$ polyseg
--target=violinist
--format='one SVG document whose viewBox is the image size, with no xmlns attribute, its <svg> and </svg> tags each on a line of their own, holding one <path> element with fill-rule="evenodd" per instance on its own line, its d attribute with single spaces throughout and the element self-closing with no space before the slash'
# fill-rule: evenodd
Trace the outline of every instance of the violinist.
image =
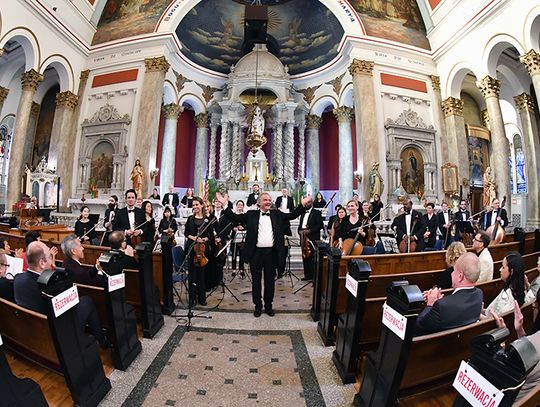
<svg viewBox="0 0 540 407">
<path fill-rule="evenodd" d="M 469 244 L 471 239 L 470 235 L 473 231 L 472 223 L 472 219 L 470 213 L 467 209 L 467 200 L 461 200 L 460 202 L 458 211 L 455 213 L 454 217 L 456 226 L 455 237 L 455 241 L 467 240 L 463 243 L 467 245 Z"/>
<path fill-rule="evenodd" d="M 454 240 L 450 230 L 452 225 L 452 216 L 450 212 L 448 207 L 448 203 L 443 201 L 441 205 L 442 211 L 437 214 L 438 226 L 441 237 L 441 239 L 443 242 L 441 247 L 444 249 L 448 248 L 448 247 Z"/>
<path fill-rule="evenodd" d="M 437 230 L 439 226 L 438 221 L 438 217 L 434 213 L 434 204 L 430 202 L 426 204 L 426 214 L 422 215 L 422 220 L 425 226 L 423 236 L 425 244 L 425 249 L 430 249 L 435 250 L 436 242 L 436 238 Z"/>
<path fill-rule="evenodd" d="M 147 242 L 153 244 L 155 239 L 156 226 L 155 221 L 153 217 L 153 210 L 152 203 L 147 200 L 142 203 L 142 208 L 144 212 L 145 217 L 144 222 L 140 227 L 143 231 L 142 238 L 142 242 Z"/>
<path fill-rule="evenodd" d="M 113 230 L 124 231 L 128 244 L 131 244 L 131 237 L 133 236 L 137 237 L 143 234 L 143 230 L 137 228 L 137 226 L 145 222 L 145 216 L 143 211 L 135 206 L 137 195 L 135 189 L 128 189 L 125 194 L 126 207 L 116 211 L 116 215 L 113 221 Z"/>
<path fill-rule="evenodd" d="M 340 204 L 337 204 L 334 209 L 335 214 L 329 217 L 327 225 L 327 232 L 330 236 L 332 233 L 332 226 L 335 221 L 337 221 L 338 217 L 338 210 L 344 207 Z M 345 213 L 346 216 L 346 210 L 344 213 Z"/>
<path fill-rule="evenodd" d="M 178 228 L 177 223 L 172 214 L 171 208 L 167 206 L 163 212 L 163 217 L 160 222 L 158 228 L 158 232 L 161 234 L 166 234 L 171 237 L 173 237 L 177 231 Z"/>
<path fill-rule="evenodd" d="M 303 258 L 304 276 L 303 281 L 312 280 L 315 266 L 314 263 L 315 260 L 314 249 L 316 242 L 320 240 L 320 232 L 324 226 L 321 212 L 313 208 L 313 205 L 310 203 L 306 205 L 306 212 L 300 216 L 298 231 L 301 241 Z"/>
<path fill-rule="evenodd" d="M 236 236 L 238 232 L 244 232 L 243 236 L 245 237 L 245 225 L 242 223 L 238 223 L 234 225 L 232 235 L 233 242 L 232 245 L 232 269 L 236 271 L 237 261 L 237 257 L 239 257 L 239 269 L 242 273 L 244 270 L 244 261 L 242 253 L 243 239 L 241 243 L 236 241 Z M 245 206 L 243 200 L 237 200 L 235 207 L 235 214 L 243 214 Z"/>
<path fill-rule="evenodd" d="M 222 205 L 218 200 L 214 200 L 214 215 L 216 219 L 216 222 L 214 226 L 216 236 L 215 240 L 216 244 L 216 253 L 220 251 L 227 243 L 230 237 L 233 226 L 229 219 L 225 217 Z M 220 256 L 216 260 L 216 276 L 218 285 L 223 279 L 223 269 L 225 266 L 227 255 L 227 249 L 220 254 Z"/>
<path fill-rule="evenodd" d="M 336 212 L 337 213 L 333 217 L 331 224 L 329 220 L 330 240 L 330 246 L 335 247 L 338 242 L 335 236 L 339 235 L 339 230 L 347 214 L 345 209 L 340 204 L 339 207 Z"/>
<path fill-rule="evenodd" d="M 89 207 L 85 205 L 81 207 L 80 212 L 81 214 L 79 218 L 76 222 L 74 227 L 74 231 L 75 235 L 79 238 L 82 244 L 89 244 L 89 245 L 98 243 L 97 234 L 95 230 L 96 223 L 89 218 L 90 212 Z"/>
<path fill-rule="evenodd" d="M 214 230 L 208 218 L 204 216 L 203 200 L 199 197 L 194 197 L 192 206 L 193 214 L 187 219 L 184 232 L 186 239 L 185 252 L 189 254 L 189 297 L 190 305 L 194 306 L 197 298 L 199 305 L 206 306 L 205 282 L 204 273 L 207 260 L 210 255 L 214 237 Z"/>
<path fill-rule="evenodd" d="M 211 241 L 211 243 L 209 255 L 207 256 L 208 262 L 204 269 L 205 288 L 207 292 L 210 291 L 221 282 L 220 275 L 218 272 L 218 260 L 215 256 L 218 250 L 216 246 L 219 241 L 221 243 L 217 229 L 218 225 L 217 222 L 217 218 L 214 211 L 214 207 L 211 202 L 207 200 L 203 200 L 203 213 L 205 218 L 212 222 L 214 229 L 214 237 Z"/>
<path fill-rule="evenodd" d="M 410 245 L 407 246 L 410 247 L 416 246 L 416 250 L 409 250 L 412 251 L 422 251 L 424 246 L 424 232 L 426 228 L 423 222 L 421 213 L 412 209 L 413 205 L 411 199 L 406 199 L 403 206 L 404 212 L 396 217 L 393 223 L 396 229 L 396 239 L 399 246 L 404 239 L 409 238 Z M 415 245 L 411 245 L 414 241 Z"/>
</svg>

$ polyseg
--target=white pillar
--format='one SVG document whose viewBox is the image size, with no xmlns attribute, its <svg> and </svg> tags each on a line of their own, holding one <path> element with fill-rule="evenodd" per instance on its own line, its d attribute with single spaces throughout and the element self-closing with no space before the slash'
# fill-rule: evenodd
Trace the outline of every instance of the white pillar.
<svg viewBox="0 0 540 407">
<path fill-rule="evenodd" d="M 175 165 L 177 128 L 177 123 L 179 115 L 183 112 L 184 108 L 178 104 L 173 103 L 162 106 L 165 114 L 164 137 L 163 135 L 160 175 L 160 189 L 161 195 L 167 193 L 170 185 L 174 185 Z M 118 176 L 119 172 L 117 169 L 116 173 Z"/>
</svg>

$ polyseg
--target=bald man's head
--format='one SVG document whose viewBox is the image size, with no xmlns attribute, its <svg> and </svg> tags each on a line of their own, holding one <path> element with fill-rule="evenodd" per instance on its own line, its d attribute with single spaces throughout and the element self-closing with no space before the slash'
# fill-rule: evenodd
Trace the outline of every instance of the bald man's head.
<svg viewBox="0 0 540 407">
<path fill-rule="evenodd" d="M 50 269 L 54 269 L 54 265 L 52 263 L 52 257 L 47 246 L 43 242 L 39 241 L 34 241 L 28 245 L 26 253 L 27 261 L 29 268 L 33 271 L 40 273 L 46 270 Z"/>
<path fill-rule="evenodd" d="M 480 271 L 479 259 L 476 255 L 470 252 L 467 252 L 458 258 L 454 266 L 454 270 L 452 273 L 452 283 L 454 288 L 473 286 L 477 281 L 479 277 Z"/>
</svg>

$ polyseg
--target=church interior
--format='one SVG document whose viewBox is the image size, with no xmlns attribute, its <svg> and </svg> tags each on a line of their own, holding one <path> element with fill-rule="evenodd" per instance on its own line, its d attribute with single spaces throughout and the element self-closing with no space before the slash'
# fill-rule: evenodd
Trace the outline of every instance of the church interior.
<svg viewBox="0 0 540 407">
<path fill-rule="evenodd" d="M 112 232 L 110 197 L 130 210 L 129 191 L 151 208 L 144 223 L 154 223 L 150 244 L 132 244 L 141 269 L 122 272 L 121 289 L 112 288 L 114 272 L 98 293 L 78 282 L 78 297 L 91 296 L 113 345 L 107 349 L 83 343 L 85 335 L 67 335 L 78 347 L 57 335 L 78 323 L 73 307 L 62 316 L 40 314 L 0 298 L 0 362 L 8 406 L 162 406 L 385 406 L 513 405 L 540 406 L 540 386 L 518 397 L 519 390 L 538 361 L 531 339 L 528 348 L 508 345 L 522 335 L 514 325 L 514 313 L 523 312 L 522 328 L 532 335 L 540 328 L 536 301 L 526 301 L 539 273 L 540 230 L 540 0 L 12 0 L 0 2 L 0 232 L 6 256 L 16 258 L 27 249 L 26 270 L 32 258 L 24 235 L 33 229 L 56 254 L 57 267 L 68 257 L 62 240 L 77 231 L 77 221 L 89 216 L 95 227 L 83 229 L 81 266 L 114 269 L 107 235 Z M 309 238 L 311 215 L 304 214 L 286 224 L 290 229 L 284 244 L 287 256 L 278 259 L 273 311 L 264 272 L 265 310 L 256 302 L 256 276 L 235 248 L 246 248 L 250 229 L 219 243 L 214 263 L 223 255 L 219 281 L 206 283 L 207 299 L 192 305 L 192 271 L 175 257 L 175 247 L 199 243 L 203 232 L 188 233 L 190 220 L 197 218 L 198 197 L 204 214 L 207 201 L 218 218 L 229 210 L 249 219 L 249 212 L 237 211 L 238 204 L 260 211 L 248 203 L 253 192 L 262 213 L 261 198 L 268 196 L 288 215 L 313 212 L 302 198 L 321 196 L 321 228 L 317 238 Z M 513 291 L 512 308 L 465 326 L 419 336 L 413 330 L 429 298 L 449 260 L 451 241 L 462 240 L 469 252 L 481 254 L 482 223 L 494 229 L 490 244 L 491 280 L 479 283 L 486 307 L 501 291 L 515 290 L 504 273 L 511 266 L 510 253 L 519 252 L 526 294 L 524 301 Z M 484 356 L 480 335 L 506 324 L 508 359 Z M 340 221 L 338 203 L 346 215 L 363 219 L 350 250 L 344 250 L 330 223 Z M 462 362 L 498 392 L 481 400 L 467 394 Z M 425 221 L 416 241 L 413 230 L 432 209 L 443 219 L 434 232 Z M 376 244 L 370 252 L 362 230 L 373 222 Z M 451 283 L 437 297 L 456 295 L 453 270 Z M 362 203 L 372 204 L 376 196 L 379 210 L 362 213 Z M 481 219 L 471 232 L 460 223 L 473 224 L 476 214 Z M 513 374 L 493 375 L 494 365 Z M 428 248 L 415 254 L 410 242 Z M 405 240 L 397 234 L 402 215 Z M 352 252 L 360 237 L 365 248 Z M 168 228 L 154 232 L 168 218 Z M 467 268 L 456 259 L 454 270 Z M 173 204 L 173 195 L 187 200 Z M 42 287 L 55 285 L 54 276 Z M 496 240 L 498 227 L 505 235 Z"/>
</svg>

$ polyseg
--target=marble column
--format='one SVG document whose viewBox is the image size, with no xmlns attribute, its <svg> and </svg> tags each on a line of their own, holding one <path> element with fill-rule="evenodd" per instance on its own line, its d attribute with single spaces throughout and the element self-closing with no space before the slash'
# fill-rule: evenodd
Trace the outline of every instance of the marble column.
<svg viewBox="0 0 540 407">
<path fill-rule="evenodd" d="M 56 169 L 56 173 L 60 178 L 61 191 L 60 198 L 60 206 L 62 211 L 67 211 L 67 201 L 71 196 L 71 184 L 73 169 L 73 157 L 68 154 L 69 146 L 75 144 L 75 136 L 72 132 L 72 123 L 75 109 L 78 103 L 78 96 L 69 91 L 61 92 L 56 95 L 56 106 L 51 134 L 50 144 L 48 158 L 48 169 Z"/>
<path fill-rule="evenodd" d="M 332 110 L 338 121 L 339 141 L 339 185 L 340 201 L 345 203 L 351 199 L 353 194 L 353 161 L 351 121 L 352 121 L 354 114 L 353 109 L 346 106 L 342 106 Z"/>
<path fill-rule="evenodd" d="M 285 129 L 286 129 L 286 139 L 284 143 L 284 180 L 288 183 L 294 182 L 294 164 L 295 156 L 294 133 L 294 122 L 287 122 Z"/>
<path fill-rule="evenodd" d="M 306 155 L 307 177 L 311 183 L 312 189 L 314 196 L 320 189 L 320 166 L 319 131 L 320 126 L 322 123 L 322 117 L 315 115 L 309 115 L 307 118 L 307 130 Z"/>
<path fill-rule="evenodd" d="M 534 101 L 531 95 L 523 93 L 513 98 L 519 112 L 523 133 L 527 187 L 527 192 L 528 196 L 527 203 L 527 227 L 536 228 L 540 226 L 540 152 L 540 147 L 537 124 L 534 111 Z"/>
<path fill-rule="evenodd" d="M 464 195 L 468 194 L 468 188 L 470 175 L 468 151 L 467 146 L 467 139 L 463 114 L 463 101 L 460 99 L 449 97 L 442 102 L 442 108 L 445 119 L 445 123 L 448 152 L 448 162 L 457 165 L 458 171 L 458 184 L 464 186 Z M 465 185 L 462 184 L 464 179 L 467 180 Z"/>
<path fill-rule="evenodd" d="M 230 126 L 228 121 L 222 121 L 222 125 L 221 138 L 220 148 L 219 177 L 221 181 L 226 181 L 229 179 L 229 175 L 230 151 L 231 138 L 230 135 Z"/>
<path fill-rule="evenodd" d="M 217 139 L 217 129 L 220 123 L 212 116 L 210 122 L 210 145 L 209 149 L 208 172 L 208 179 L 216 179 L 216 165 L 217 145 L 216 147 Z"/>
<path fill-rule="evenodd" d="M 369 195 L 369 183 L 365 181 L 371 169 L 373 162 L 379 161 L 379 139 L 377 133 L 376 100 L 373 79 L 373 74 L 374 62 L 354 59 L 348 69 L 352 77 L 353 89 L 354 110 L 355 114 L 357 150 L 356 152 L 358 167 L 362 174 L 364 180 L 359 189 L 361 192 L 359 199 L 368 199 Z"/>
<path fill-rule="evenodd" d="M 1 87 L 0 85 L 0 114 L 1 114 L 3 106 L 4 103 L 9 93 L 9 89 L 4 87 Z M 0 117 L 2 117 L 1 115 Z"/>
<path fill-rule="evenodd" d="M 141 190 L 144 196 L 151 195 L 149 177 L 150 171 L 154 170 L 156 166 L 158 132 L 159 130 L 160 110 L 162 103 L 165 75 L 170 66 L 165 57 L 146 58 L 144 61 L 146 69 L 143 80 L 141 92 L 134 152 L 132 159 L 133 163 L 139 158 L 145 173 Z"/>
<path fill-rule="evenodd" d="M 524 55 L 520 57 L 520 61 L 525 65 L 531 78 L 532 83 L 536 94 L 537 101 L 537 106 L 540 106 L 540 53 L 536 52 L 536 51 L 532 49 Z"/>
<path fill-rule="evenodd" d="M 28 124 L 25 141 L 26 140 L 23 151 L 23 160 L 22 158 L 23 165 L 25 164 L 32 165 L 33 152 L 34 142 L 41 105 L 37 103 L 32 102 L 31 112 L 28 120 Z M 41 157 L 36 157 L 36 164 Z"/>
<path fill-rule="evenodd" d="M 16 203 L 20 198 L 21 184 L 24 162 L 22 161 L 23 157 L 24 146 L 27 141 L 26 137 L 33 99 L 38 86 L 43 80 L 43 75 L 32 69 L 26 72 L 21 75 L 22 91 L 19 101 L 14 128 L 11 152 L 9 163 L 8 183 L 7 187 L 6 210 L 11 211 L 12 205 Z"/>
<path fill-rule="evenodd" d="M 195 155 L 194 174 L 194 179 L 193 186 L 195 190 L 200 192 L 200 188 L 201 184 L 204 184 L 207 173 L 206 165 L 208 161 L 208 127 L 209 117 L 208 113 L 200 113 L 195 116 L 195 120 L 197 128 L 196 137 Z"/>
<path fill-rule="evenodd" d="M 497 197 L 502 200 L 505 195 L 509 201 L 511 197 L 510 185 L 509 184 L 510 180 L 508 168 L 508 161 L 510 153 L 508 140 L 506 136 L 502 114 L 499 103 L 500 81 L 487 75 L 486 77 L 476 83 L 478 87 L 481 91 L 485 99 L 490 121 L 491 131 L 491 144 L 493 160 L 491 164 L 494 173 Z M 506 209 L 510 216 L 511 205 L 507 205 Z"/>
<path fill-rule="evenodd" d="M 273 165 L 274 177 L 280 181 L 284 180 L 283 155 L 283 123 L 277 122 L 275 128 L 274 127 L 275 145 L 274 160 Z"/>
<path fill-rule="evenodd" d="M 297 124 L 298 130 L 298 180 L 305 180 L 305 135 L 306 123 L 304 119 Z"/>
<path fill-rule="evenodd" d="M 232 141 L 231 152 L 230 171 L 230 175 L 233 180 L 238 181 L 240 177 L 241 173 L 241 145 L 242 141 L 240 135 L 240 124 L 236 121 L 232 123 Z"/>
<path fill-rule="evenodd" d="M 443 163 L 448 162 L 448 147 L 447 138 L 445 132 L 445 124 L 444 117 L 441 106 L 442 100 L 440 86 L 440 78 L 434 75 L 430 75 L 433 90 L 435 95 L 435 99 L 436 103 L 434 107 L 434 118 L 440 130 L 440 133 L 437 138 L 441 148 L 441 156 Z"/>
<path fill-rule="evenodd" d="M 177 138 L 177 127 L 179 115 L 183 112 L 184 108 L 176 103 L 170 103 L 162 107 L 165 116 L 164 131 L 162 147 L 160 175 L 160 187 L 161 195 L 167 193 L 170 185 L 174 186 Z"/>
</svg>

